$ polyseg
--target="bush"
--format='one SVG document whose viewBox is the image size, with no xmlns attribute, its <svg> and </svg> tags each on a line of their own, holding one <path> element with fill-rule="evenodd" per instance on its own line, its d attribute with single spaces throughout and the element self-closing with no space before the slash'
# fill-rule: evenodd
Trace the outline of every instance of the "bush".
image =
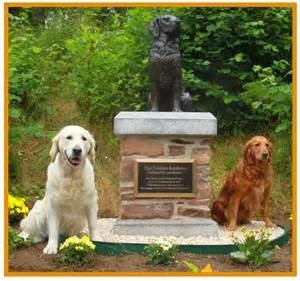
<svg viewBox="0 0 300 281">
<path fill-rule="evenodd" d="M 194 9 L 177 9 L 177 15 L 182 19 L 182 49 L 184 76 L 186 87 L 192 94 L 196 111 L 211 111 L 218 119 L 218 125 L 221 132 L 232 132 L 237 131 L 249 132 L 253 130 L 270 129 L 276 128 L 280 131 L 284 125 L 282 121 L 290 111 L 290 107 L 282 107 L 279 112 L 270 105 L 267 111 L 260 110 L 258 115 L 257 108 L 253 108 L 252 104 L 257 101 L 266 100 L 276 92 L 286 103 L 291 104 L 291 52 L 292 48 L 291 23 L 291 8 L 196 8 Z M 272 89 L 270 84 L 264 86 L 270 90 L 265 98 L 265 91 L 257 91 L 255 95 L 242 96 L 243 92 L 251 87 L 251 83 L 265 79 L 264 83 L 270 78 L 277 82 L 277 89 Z M 285 89 L 280 89 L 281 85 Z M 270 114 L 272 118 L 269 122 Z"/>
<path fill-rule="evenodd" d="M 61 244 L 59 248 L 60 252 L 60 261 L 65 262 L 63 263 L 83 262 L 87 262 L 88 260 L 88 256 L 95 248 L 95 246 L 90 240 L 87 236 L 83 236 L 81 239 L 76 236 L 72 236 L 65 240 L 65 242 Z"/>
</svg>

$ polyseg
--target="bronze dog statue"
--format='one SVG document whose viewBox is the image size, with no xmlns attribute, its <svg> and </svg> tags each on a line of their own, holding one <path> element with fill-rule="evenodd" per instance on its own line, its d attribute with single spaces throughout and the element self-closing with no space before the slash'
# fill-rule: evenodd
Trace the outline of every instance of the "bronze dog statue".
<svg viewBox="0 0 300 281">
<path fill-rule="evenodd" d="M 170 15 L 165 15 L 155 18 L 151 23 L 149 29 L 152 33 L 154 38 L 150 54 L 149 62 L 150 66 L 150 82 L 151 90 L 150 94 L 151 106 L 151 111 L 171 111 L 180 112 L 182 107 L 190 108 L 191 98 L 189 94 L 183 91 L 182 82 L 181 65 L 179 44 L 180 21 L 177 17 Z"/>
</svg>

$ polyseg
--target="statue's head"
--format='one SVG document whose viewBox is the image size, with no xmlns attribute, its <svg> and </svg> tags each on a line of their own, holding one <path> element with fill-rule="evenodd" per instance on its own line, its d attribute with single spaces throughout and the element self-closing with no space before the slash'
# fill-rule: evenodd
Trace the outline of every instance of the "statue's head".
<svg viewBox="0 0 300 281">
<path fill-rule="evenodd" d="M 153 19 L 149 27 L 149 29 L 152 33 L 155 38 L 159 37 L 161 33 L 165 33 L 169 35 L 177 36 L 179 33 L 180 25 L 180 21 L 177 17 L 170 15 L 164 15 Z"/>
</svg>

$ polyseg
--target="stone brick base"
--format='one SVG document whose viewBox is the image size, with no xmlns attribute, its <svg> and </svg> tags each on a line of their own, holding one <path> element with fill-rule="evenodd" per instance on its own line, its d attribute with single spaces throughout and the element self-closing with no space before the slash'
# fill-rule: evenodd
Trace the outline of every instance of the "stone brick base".
<svg viewBox="0 0 300 281">
<path fill-rule="evenodd" d="M 166 113 L 156 112 L 121 112 L 115 119 L 115 132 L 118 136 L 120 141 L 120 153 L 121 157 L 120 170 L 120 201 L 119 219 L 151 219 L 158 218 L 163 219 L 197 217 L 209 217 L 210 213 L 209 206 L 210 189 L 208 180 L 209 176 L 209 165 L 212 154 L 210 146 L 212 136 L 216 134 L 216 119 L 209 113 L 178 113 L 170 112 Z M 194 160 L 195 168 L 195 198 L 136 198 L 135 194 L 134 179 L 134 168 L 135 160 L 144 158 L 155 159 L 177 159 Z"/>
<path fill-rule="evenodd" d="M 120 138 L 121 155 L 120 174 L 120 193 L 121 197 L 120 218 L 125 219 L 166 218 L 183 217 L 181 216 L 194 217 L 209 217 L 209 210 L 208 206 L 209 202 L 210 190 L 208 181 L 209 173 L 209 164 L 211 157 L 210 138 L 188 137 L 181 138 L 150 136 L 126 136 Z M 182 198 L 170 199 L 139 199 L 135 198 L 134 180 L 134 167 L 135 159 L 154 158 L 158 159 L 162 158 L 173 159 L 195 159 L 195 175 L 196 191 L 195 198 L 189 199 Z"/>
</svg>

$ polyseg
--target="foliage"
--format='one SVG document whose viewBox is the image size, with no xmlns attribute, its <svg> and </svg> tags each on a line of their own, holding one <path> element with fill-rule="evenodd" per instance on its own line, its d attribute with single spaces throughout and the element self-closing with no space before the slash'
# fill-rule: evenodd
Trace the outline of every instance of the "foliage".
<svg viewBox="0 0 300 281">
<path fill-rule="evenodd" d="M 11 253 L 22 246 L 29 246 L 33 244 L 33 241 L 31 237 L 30 236 L 26 239 L 22 238 L 17 231 L 13 228 L 9 226 L 9 238 L 8 236 L 9 252 Z"/>
<path fill-rule="evenodd" d="M 231 232 L 230 235 L 233 241 L 238 247 L 239 251 L 230 253 L 230 256 L 234 261 L 242 263 L 248 263 L 256 267 L 263 265 L 272 261 L 273 256 L 273 252 L 272 247 L 269 241 L 270 234 L 265 228 L 261 228 L 257 230 L 252 230 L 248 231 L 243 227 L 238 230 L 240 234 L 239 236 L 235 233 Z"/>
<path fill-rule="evenodd" d="M 211 266 L 211 264 L 207 264 L 203 269 L 201 269 L 196 265 L 190 262 L 184 261 L 183 262 L 188 269 L 193 272 L 196 273 L 200 272 L 205 273 L 213 272 L 213 270 Z"/>
<path fill-rule="evenodd" d="M 59 248 L 60 252 L 60 261 L 65 262 L 63 263 L 83 262 L 87 262 L 88 260 L 88 256 L 95 248 L 95 246 L 86 235 L 81 238 L 76 237 L 78 236 L 72 236 L 67 239 L 61 244 Z"/>
<path fill-rule="evenodd" d="M 153 242 L 145 247 L 145 250 L 148 256 L 149 262 L 154 265 L 161 264 L 169 264 L 169 263 L 174 261 L 175 260 L 175 256 L 178 251 L 178 246 L 175 242 L 175 240 L 167 239 L 157 239 L 159 240 Z"/>
<path fill-rule="evenodd" d="M 60 89 L 70 91 L 92 121 L 109 120 L 120 110 L 145 110 L 149 93 L 148 68 L 148 56 L 151 43 L 151 37 L 148 31 L 148 25 L 155 16 L 171 12 L 182 20 L 181 45 L 183 73 L 185 85 L 193 97 L 194 111 L 209 111 L 218 117 L 221 132 L 247 131 L 259 128 L 275 129 L 279 133 L 290 132 L 291 114 L 291 55 L 292 45 L 290 8 L 128 8 L 66 9 L 46 9 L 46 13 L 41 13 L 45 18 L 45 24 L 36 25 L 33 21 L 32 10 L 27 8 L 17 15 L 10 13 L 9 83 L 10 89 L 10 117 L 12 123 L 31 118 L 37 118 L 48 113 L 49 94 Z"/>
<path fill-rule="evenodd" d="M 291 53 L 292 49 L 291 24 L 291 10 L 286 8 L 197 8 L 195 9 L 178 9 L 177 14 L 182 21 L 182 51 L 185 83 L 187 88 L 192 94 L 196 111 L 209 111 L 218 117 L 219 127 L 223 132 L 237 130 L 247 131 L 258 129 L 276 127 L 278 131 L 284 131 L 287 122 L 282 121 L 290 112 L 290 106 L 282 107 L 279 111 L 274 106 L 280 98 L 285 100 L 285 104 L 291 104 Z M 269 92 L 265 98 L 265 91 L 257 91 L 251 95 L 242 95 L 244 89 L 249 90 L 253 82 L 262 81 Z M 258 111 L 255 102 L 263 100 L 263 104 L 269 108 Z M 272 106 L 266 103 L 275 92 L 279 96 L 274 98 Z M 266 83 L 276 81 L 276 84 Z"/>
<path fill-rule="evenodd" d="M 78 103 L 85 108 L 89 108 L 88 117 L 92 120 L 111 119 L 119 110 L 140 110 L 145 105 L 145 95 L 147 95 L 148 87 L 146 71 L 147 59 L 148 54 L 144 45 L 145 39 L 140 38 L 148 38 L 147 30 L 146 26 L 151 19 L 152 13 L 143 13 L 143 17 L 135 18 L 137 14 L 136 10 L 129 10 L 125 17 L 120 11 L 113 10 L 96 10 L 91 13 L 92 18 L 98 17 L 101 14 L 108 13 L 110 18 L 110 25 L 106 26 L 102 24 L 96 26 L 84 21 L 81 24 L 77 33 L 73 38 L 66 41 L 66 47 L 69 52 L 69 58 L 73 66 L 69 74 L 70 87 Z"/>
<path fill-rule="evenodd" d="M 25 217 L 26 217 L 29 211 L 29 210 L 25 203 L 25 198 L 21 198 L 15 197 L 9 194 L 8 197 L 8 204 L 9 218 L 9 222 L 12 223 L 18 222 Z"/>
</svg>

